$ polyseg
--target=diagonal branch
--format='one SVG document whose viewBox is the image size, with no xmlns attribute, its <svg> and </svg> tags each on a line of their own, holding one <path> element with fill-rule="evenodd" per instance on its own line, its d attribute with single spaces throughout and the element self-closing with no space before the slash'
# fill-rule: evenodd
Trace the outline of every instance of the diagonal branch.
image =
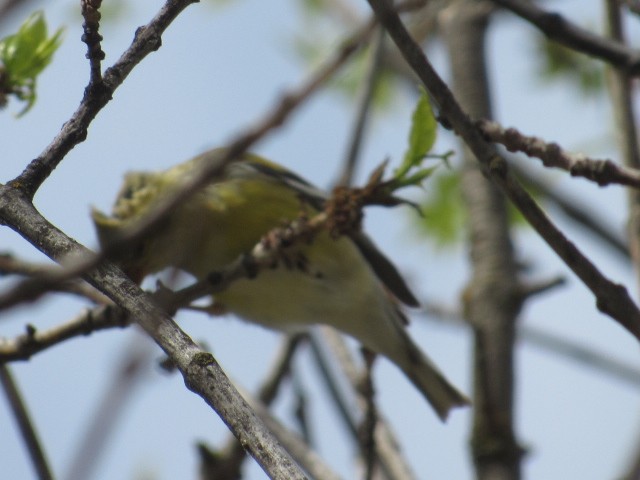
<svg viewBox="0 0 640 480">
<path fill-rule="evenodd" d="M 133 42 L 116 63 L 106 71 L 102 82 L 91 84 L 94 88 L 87 88 L 83 98 L 78 108 L 56 137 L 37 158 L 32 161 L 20 175 L 11 181 L 11 185 L 22 190 L 29 198 L 33 198 L 37 190 L 72 148 L 86 139 L 88 126 L 106 104 L 110 101 L 115 90 L 120 86 L 136 65 L 142 61 L 147 55 L 161 47 L 161 35 L 182 11 L 197 0 L 168 0 L 155 17 L 145 26 L 138 28 Z"/>
<path fill-rule="evenodd" d="M 635 76 L 640 75 L 640 51 L 628 47 L 616 41 L 596 35 L 574 24 L 556 12 L 548 12 L 538 7 L 536 2 L 532 2 L 520 0 L 491 0 L 496 4 L 510 10 L 517 15 L 534 25 L 549 38 L 574 50 L 600 59 Z"/>
<path fill-rule="evenodd" d="M 348 186 L 352 184 L 362 145 L 368 121 L 370 117 L 369 113 L 373 101 L 377 83 L 379 79 L 384 50 L 385 36 L 383 28 L 379 28 L 375 36 L 374 44 L 371 51 L 367 70 L 363 76 L 362 82 L 359 88 L 358 96 L 356 104 L 356 117 L 352 129 L 347 150 L 347 154 L 343 163 L 343 170 L 336 184 L 337 185 Z"/>
<path fill-rule="evenodd" d="M 630 258 L 629 249 L 624 239 L 612 228 L 595 217 L 592 212 L 582 203 L 565 194 L 561 190 L 550 187 L 546 181 L 539 175 L 529 169 L 525 170 L 512 163 L 512 169 L 518 177 L 526 178 L 528 184 L 532 186 L 535 190 L 542 192 L 544 199 L 560 210 L 570 219 L 587 229 L 591 233 L 620 256 L 626 261 Z"/>
<path fill-rule="evenodd" d="M 217 413 L 271 479 L 302 479 L 307 478 L 287 451 L 282 447 L 230 382 L 212 355 L 199 348 L 152 299 L 118 269 L 110 263 L 105 263 L 84 275 L 88 282 L 103 292 L 130 315 L 154 340 L 174 362 L 182 374 L 187 388 L 202 397 Z M 0 217 L 4 223 L 15 230 L 51 258 L 61 258 L 68 254 L 79 256 L 89 255 L 89 251 L 57 229 L 38 213 L 25 194 L 7 185 L 0 185 Z"/>
<path fill-rule="evenodd" d="M 504 158 L 496 154 L 469 117 L 461 108 L 447 86 L 430 64 L 419 45 L 411 38 L 398 15 L 387 0 L 368 0 L 377 15 L 406 59 L 439 106 L 441 115 L 463 139 L 487 173 L 519 210 L 536 231 L 592 292 L 596 299 L 597 308 L 614 319 L 640 341 L 640 311 L 630 297 L 625 287 L 608 279 L 599 270 L 551 221 L 509 170 L 508 165 Z"/>
<path fill-rule="evenodd" d="M 53 480 L 53 475 L 48 464 L 44 451 L 41 445 L 28 412 L 26 406 L 14 381 L 8 366 L 0 363 L 0 382 L 6 394 L 11 408 L 16 419 L 35 469 L 40 480 Z"/>
</svg>

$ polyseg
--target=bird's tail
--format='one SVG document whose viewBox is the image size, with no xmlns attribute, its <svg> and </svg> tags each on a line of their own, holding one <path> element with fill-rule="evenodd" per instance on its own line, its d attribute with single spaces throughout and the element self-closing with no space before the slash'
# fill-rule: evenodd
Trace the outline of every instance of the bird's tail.
<svg viewBox="0 0 640 480">
<path fill-rule="evenodd" d="M 470 405 L 469 399 L 452 385 L 429 358 L 414 342 L 409 336 L 404 326 L 398 322 L 394 322 L 393 334 L 397 336 L 397 341 L 392 341 L 374 342 L 378 345 L 372 345 L 373 349 L 386 357 L 398 366 L 428 401 L 440 418 L 445 421 L 451 409 Z M 392 331 L 387 331 L 388 335 Z"/>
<path fill-rule="evenodd" d="M 469 399 L 452 385 L 429 358 L 417 346 L 403 330 L 402 334 L 406 340 L 406 346 L 404 358 L 389 358 L 400 368 L 427 400 L 442 420 L 445 421 L 451 409 L 470 405 Z"/>
</svg>

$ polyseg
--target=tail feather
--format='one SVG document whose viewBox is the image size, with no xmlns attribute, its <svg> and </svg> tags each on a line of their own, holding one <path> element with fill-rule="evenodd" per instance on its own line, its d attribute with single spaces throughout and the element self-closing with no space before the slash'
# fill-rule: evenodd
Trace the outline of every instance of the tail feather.
<svg viewBox="0 0 640 480">
<path fill-rule="evenodd" d="M 408 362 L 396 363 L 403 371 L 420 392 L 427 400 L 442 420 L 446 420 L 451 409 L 470 405 L 470 400 L 452 385 L 430 360 L 411 341 L 411 346 L 408 350 Z"/>
<path fill-rule="evenodd" d="M 431 360 L 421 350 L 413 341 L 403 327 L 397 324 L 397 332 L 401 337 L 400 348 L 395 348 L 391 351 L 379 351 L 399 367 L 426 399 L 441 419 L 445 421 L 451 409 L 470 405 L 470 400 L 448 381 Z"/>
</svg>

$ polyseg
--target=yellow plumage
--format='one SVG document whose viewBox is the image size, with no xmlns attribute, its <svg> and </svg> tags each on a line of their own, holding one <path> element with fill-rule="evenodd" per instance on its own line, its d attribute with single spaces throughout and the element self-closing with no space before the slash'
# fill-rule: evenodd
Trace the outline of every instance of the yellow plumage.
<svg viewBox="0 0 640 480">
<path fill-rule="evenodd" d="M 385 356 L 402 369 L 433 406 L 440 417 L 445 418 L 450 408 L 468 403 L 466 398 L 448 383 L 405 332 L 402 315 L 392 295 L 413 307 L 418 303 L 396 270 L 364 234 L 334 238 L 325 230 L 309 240 L 284 249 L 277 268 L 261 270 L 255 279 L 240 279 L 215 297 L 216 303 L 243 318 L 272 328 L 285 329 L 319 323 L 330 325 L 354 337 L 368 348 Z M 304 211 L 312 215 L 322 207 L 324 194 L 294 174 L 255 155 L 246 154 L 242 159 L 228 166 L 221 180 L 210 184 L 174 210 L 165 221 L 122 260 L 123 268 L 139 281 L 146 275 L 168 267 L 180 268 L 200 278 L 220 269 L 250 250 L 271 230 L 297 218 Z M 122 230 L 150 212 L 165 193 L 180 186 L 185 178 L 194 172 L 196 163 L 221 155 L 222 150 L 214 150 L 160 173 L 132 173 L 127 176 L 110 217 L 94 210 L 93 217 L 101 243 L 106 244 Z"/>
</svg>

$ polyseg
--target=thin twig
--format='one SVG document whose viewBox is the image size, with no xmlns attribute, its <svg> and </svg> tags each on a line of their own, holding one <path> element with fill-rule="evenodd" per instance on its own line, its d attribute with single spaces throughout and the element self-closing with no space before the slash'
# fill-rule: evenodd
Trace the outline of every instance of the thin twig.
<svg viewBox="0 0 640 480">
<path fill-rule="evenodd" d="M 19 189 L 32 199 L 40 185 L 44 182 L 71 149 L 86 139 L 88 126 L 101 110 L 111 99 L 116 89 L 120 86 L 136 65 L 142 61 L 148 54 L 158 49 L 161 44 L 161 35 L 182 11 L 197 0 L 168 0 L 155 17 L 145 26 L 139 28 L 131 45 L 123 54 L 117 62 L 104 73 L 103 82 L 93 88 L 87 89 L 80 105 L 55 138 L 36 159 L 32 161 L 20 175 L 10 182 L 13 187 Z"/>
<path fill-rule="evenodd" d="M 55 264 L 47 264 L 30 262 L 19 259 L 8 253 L 0 253 L 0 276 L 13 275 L 18 275 L 30 277 L 34 277 L 45 276 L 60 271 L 60 266 Z M 100 292 L 83 281 L 78 279 L 71 279 L 54 285 L 55 291 L 71 293 L 89 300 L 93 303 L 99 305 L 109 303 L 109 299 Z"/>
<path fill-rule="evenodd" d="M 357 422 L 355 418 L 349 402 L 343 389 L 339 386 L 339 382 L 333 372 L 328 356 L 323 350 L 323 341 L 321 336 L 317 332 L 313 331 L 309 333 L 309 342 L 316 366 L 319 368 L 321 376 L 323 380 L 330 396 L 333 400 L 339 416 L 353 438 L 357 440 L 358 432 Z"/>
<path fill-rule="evenodd" d="M 517 338 L 518 342 L 547 352 L 573 362 L 579 366 L 588 368 L 614 379 L 624 382 L 633 387 L 640 388 L 640 369 L 635 365 L 612 358 L 611 354 L 597 351 L 568 337 L 558 335 L 537 327 L 525 324 L 520 326 Z M 423 303 L 424 319 L 460 329 L 469 330 L 469 324 L 462 318 L 462 313 L 453 308 L 448 308 L 426 299 Z"/>
<path fill-rule="evenodd" d="M 566 278 L 562 276 L 559 276 L 546 280 L 538 282 L 532 282 L 520 285 L 520 289 L 521 291 L 520 295 L 524 298 L 528 298 L 535 295 L 540 295 L 565 284 L 566 282 Z"/>
<path fill-rule="evenodd" d="M 574 50 L 598 58 L 635 76 L 640 74 L 640 51 L 628 47 L 611 39 L 599 36 L 574 24 L 559 14 L 552 12 L 548 12 L 540 8 L 537 3 L 520 0 L 491 0 L 496 4 L 510 10 L 517 15 L 534 25 L 549 38 Z"/>
<path fill-rule="evenodd" d="M 44 450 L 41 444 L 22 397 L 7 365 L 0 363 L 0 382 L 2 385 L 26 446 L 33 465 L 40 480 L 53 480 L 53 476 L 50 469 Z"/>
<path fill-rule="evenodd" d="M 86 43 L 88 50 L 86 56 L 89 60 L 90 64 L 90 80 L 88 90 L 102 88 L 102 82 L 101 61 L 105 59 L 105 54 L 101 47 L 101 42 L 103 38 L 99 32 L 99 23 L 101 18 L 100 7 L 103 0 L 81 0 L 81 12 L 84 19 L 82 41 Z"/>
<path fill-rule="evenodd" d="M 629 249 L 622 235 L 618 234 L 615 229 L 599 220 L 594 214 L 592 210 L 579 201 L 566 194 L 560 189 L 555 189 L 549 186 L 547 182 L 540 176 L 530 169 L 525 170 L 513 163 L 511 168 L 519 178 L 526 178 L 526 182 L 536 191 L 541 192 L 541 197 L 557 208 L 570 219 L 585 228 L 597 238 L 603 242 L 626 261 L 630 258 Z"/>
<path fill-rule="evenodd" d="M 573 176 L 586 178 L 602 186 L 617 184 L 629 186 L 640 189 L 640 170 L 620 165 L 609 159 L 593 159 L 581 154 L 576 154 L 565 151 L 556 143 L 547 143 L 538 137 L 526 136 L 514 128 L 504 128 L 498 122 L 487 120 L 479 120 L 477 125 L 487 140 L 502 144 L 511 152 L 522 152 L 529 156 L 541 159 L 544 166 L 557 168 L 567 171 Z"/>
<path fill-rule="evenodd" d="M 336 185 L 347 186 L 352 184 L 355 171 L 357 165 L 372 102 L 374 98 L 375 88 L 378 82 L 381 64 L 384 52 L 385 33 L 384 29 L 379 28 L 374 37 L 374 42 L 370 56 L 368 68 L 363 77 L 356 103 L 356 115 L 353 125 L 346 156 L 343 165 L 343 171 Z"/>
<path fill-rule="evenodd" d="M 356 416 L 361 418 L 366 410 L 366 399 L 361 396 L 358 386 L 362 378 L 362 374 L 341 335 L 330 327 L 321 326 L 312 330 L 310 339 L 317 363 L 321 368 L 322 377 L 330 390 L 331 396 L 353 438 L 358 441 L 358 423 Z M 377 463 L 385 478 L 392 480 L 410 480 L 417 477 L 411 469 L 399 448 L 399 442 L 385 418 L 379 414 L 376 421 L 376 427 L 374 433 Z M 348 400 L 345 390 L 339 386 L 340 382 L 330 365 L 325 349 L 329 350 L 331 356 L 338 364 L 356 397 L 357 413 L 352 410 L 354 403 Z"/>
<path fill-rule="evenodd" d="M 125 348 L 109 382 L 104 389 L 104 395 L 94 411 L 86 430 L 70 463 L 69 473 L 64 477 L 68 480 L 82 480 L 90 478 L 97 465 L 100 456 L 104 451 L 118 420 L 124 416 L 126 406 L 131 400 L 136 387 L 140 384 L 150 362 L 151 352 L 151 343 L 145 338 L 132 338 L 132 343 Z"/>
<path fill-rule="evenodd" d="M 130 324 L 130 320 L 127 314 L 121 309 L 113 305 L 107 305 L 86 310 L 74 318 L 57 326 L 41 331 L 29 324 L 26 328 L 26 332 L 11 339 L 0 338 L 0 363 L 19 360 L 28 360 L 35 354 L 57 345 L 66 340 L 80 336 L 86 336 L 96 331 L 114 328 L 124 328 Z"/>
</svg>

